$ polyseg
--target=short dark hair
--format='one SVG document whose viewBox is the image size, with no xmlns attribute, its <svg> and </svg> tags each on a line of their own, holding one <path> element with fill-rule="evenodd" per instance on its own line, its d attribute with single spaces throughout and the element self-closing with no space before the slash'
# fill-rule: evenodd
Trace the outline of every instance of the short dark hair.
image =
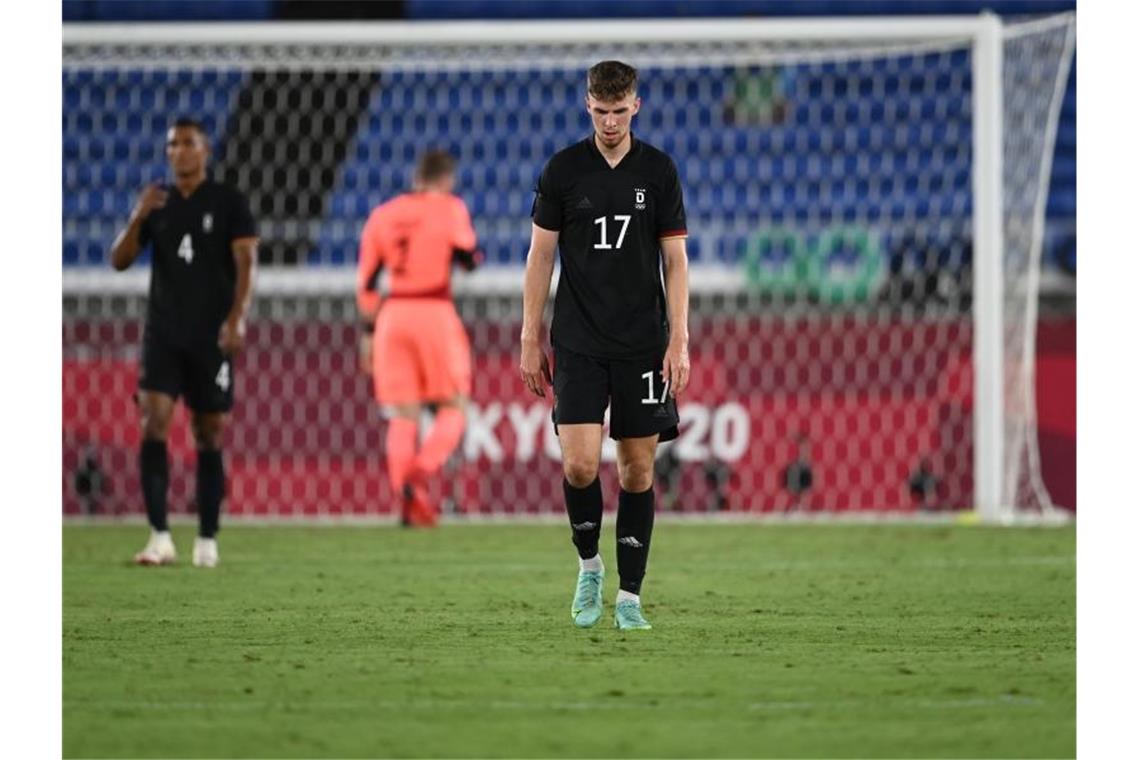
<svg viewBox="0 0 1140 760">
<path fill-rule="evenodd" d="M 619 100 L 631 93 L 636 93 L 638 82 L 638 73 L 636 68 L 620 61 L 612 60 L 606 60 L 596 64 L 588 70 L 588 93 L 598 100 L 607 101 L 614 101 Z"/>
<path fill-rule="evenodd" d="M 201 121 L 189 116 L 178 116 L 172 124 L 172 128 L 190 128 L 194 129 L 204 138 L 209 138 L 204 126 Z"/>
<path fill-rule="evenodd" d="M 457 160 L 445 150 L 433 149 L 427 151 L 421 155 L 417 163 L 415 177 L 419 182 L 433 182 L 445 176 L 454 174 Z"/>
</svg>

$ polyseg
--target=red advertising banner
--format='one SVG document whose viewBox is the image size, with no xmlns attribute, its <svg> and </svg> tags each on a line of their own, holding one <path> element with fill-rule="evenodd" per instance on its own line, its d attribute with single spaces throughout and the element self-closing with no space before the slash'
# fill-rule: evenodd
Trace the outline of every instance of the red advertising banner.
<svg viewBox="0 0 1140 760">
<path fill-rule="evenodd" d="M 660 448 L 658 502 L 665 510 L 750 512 L 915 510 L 970 507 L 972 495 L 971 341 L 969 319 L 891 320 L 838 316 L 796 319 L 729 315 L 693 320 L 691 341 L 692 381 L 680 404 L 681 438 Z M 237 402 L 226 441 L 229 515 L 255 516 L 362 516 L 394 514 L 384 466 L 384 420 L 373 402 L 369 381 L 356 367 L 356 329 L 349 324 L 282 320 L 252 325 L 245 354 L 235 364 Z M 550 400 L 527 394 L 517 374 L 516 324 L 485 322 L 471 328 L 476 382 L 464 441 L 433 490 L 447 509 L 472 514 L 537 514 L 563 511 L 558 446 L 550 420 Z M 63 381 L 64 513 L 142 513 L 136 462 L 141 428 L 133 401 L 141 327 L 120 321 L 83 319 L 65 323 Z M 193 511 L 194 448 L 184 413 L 180 411 L 170 440 L 173 513 Z M 617 499 L 613 441 L 603 447 L 603 486 Z"/>
</svg>

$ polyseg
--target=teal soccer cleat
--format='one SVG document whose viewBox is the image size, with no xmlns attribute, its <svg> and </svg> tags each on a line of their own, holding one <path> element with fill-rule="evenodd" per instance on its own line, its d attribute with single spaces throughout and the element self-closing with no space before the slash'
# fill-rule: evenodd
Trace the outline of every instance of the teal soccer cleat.
<svg viewBox="0 0 1140 760">
<path fill-rule="evenodd" d="M 614 616 L 615 627 L 621 630 L 649 630 L 653 627 L 643 616 L 640 604 L 634 601 L 626 600 L 617 603 Z"/>
<path fill-rule="evenodd" d="M 581 628 L 589 628 L 596 624 L 602 615 L 602 593 L 604 577 L 604 571 L 580 571 L 575 595 L 572 603 L 571 614 L 575 625 Z"/>
</svg>

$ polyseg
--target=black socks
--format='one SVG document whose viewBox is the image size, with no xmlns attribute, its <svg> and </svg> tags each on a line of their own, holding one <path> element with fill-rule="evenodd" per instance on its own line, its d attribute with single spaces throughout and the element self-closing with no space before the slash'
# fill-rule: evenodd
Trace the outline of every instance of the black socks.
<svg viewBox="0 0 1140 760">
<path fill-rule="evenodd" d="M 167 446 L 164 441 L 144 439 L 140 451 L 139 459 L 142 490 L 149 523 L 155 531 L 168 531 L 167 506 L 167 496 L 169 481 L 169 466 Z M 212 539 L 219 530 L 220 511 L 225 489 L 225 476 L 221 450 L 200 448 L 197 452 L 197 500 L 199 515 L 199 536 Z"/>
<path fill-rule="evenodd" d="M 652 486 L 644 492 L 634 493 L 621 490 L 619 496 L 617 519 L 617 557 L 621 590 L 638 595 L 645 573 L 654 519 L 654 492 Z"/>
<path fill-rule="evenodd" d="M 620 490 L 617 515 L 617 559 L 621 590 L 638 595 L 645 574 L 654 520 L 654 491 L 652 486 L 644 492 L 634 493 Z M 597 555 L 603 509 L 603 504 L 600 480 L 596 479 L 585 488 L 576 488 L 564 479 L 563 488 L 575 546 L 581 559 L 589 559 Z"/>
<path fill-rule="evenodd" d="M 564 478 L 563 485 L 565 500 L 575 546 L 581 559 L 590 559 L 597 555 L 603 508 L 603 502 L 600 481 L 597 477 L 593 482 L 583 488 L 576 488 Z"/>
<path fill-rule="evenodd" d="M 205 538 L 214 538 L 219 529 L 220 510 L 225 488 L 225 477 L 221 450 L 216 449 L 197 449 L 197 499 L 199 518 L 199 536 Z"/>
<path fill-rule="evenodd" d="M 149 523 L 155 531 L 168 531 L 167 512 L 167 493 L 169 478 L 169 468 L 166 442 L 157 440 L 144 439 L 140 448 L 139 461 L 141 480 L 141 485 Z"/>
</svg>

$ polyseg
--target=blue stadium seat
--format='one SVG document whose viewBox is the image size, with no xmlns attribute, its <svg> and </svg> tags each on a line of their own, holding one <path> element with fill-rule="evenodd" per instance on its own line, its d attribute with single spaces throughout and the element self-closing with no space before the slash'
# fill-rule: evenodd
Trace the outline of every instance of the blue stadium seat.
<svg viewBox="0 0 1140 760">
<path fill-rule="evenodd" d="M 690 255 L 734 261 L 744 248 L 742 237 L 719 233 L 702 245 L 702 228 L 712 228 L 729 218 L 753 220 L 752 226 L 774 221 L 890 224 L 969 213 L 971 112 L 968 54 L 952 52 L 865 61 L 758 68 L 744 73 L 771 77 L 775 87 L 767 122 L 733 109 L 738 71 L 715 67 L 681 70 L 646 68 L 642 110 L 636 134 L 674 155 L 685 187 L 691 227 Z M 359 228 L 374 203 L 407 189 L 414 158 L 427 146 L 445 147 L 460 158 L 459 190 L 467 199 L 491 261 L 520 264 L 525 256 L 532 188 L 544 161 L 555 151 L 589 134 L 589 120 L 581 106 L 581 72 L 543 69 L 534 71 L 382 72 L 324 208 L 325 217 L 308 261 L 317 265 L 353 262 Z M 65 264 L 102 260 L 107 241 L 98 239 L 104 224 L 120 222 L 142 183 L 164 174 L 162 143 L 172 106 L 199 114 L 218 135 L 243 80 L 241 71 L 69 71 L 64 75 L 63 154 L 64 166 Z M 1069 94 L 1063 106 L 1048 212 L 1050 219 L 1071 215 L 1075 205 L 1075 98 Z"/>
</svg>

